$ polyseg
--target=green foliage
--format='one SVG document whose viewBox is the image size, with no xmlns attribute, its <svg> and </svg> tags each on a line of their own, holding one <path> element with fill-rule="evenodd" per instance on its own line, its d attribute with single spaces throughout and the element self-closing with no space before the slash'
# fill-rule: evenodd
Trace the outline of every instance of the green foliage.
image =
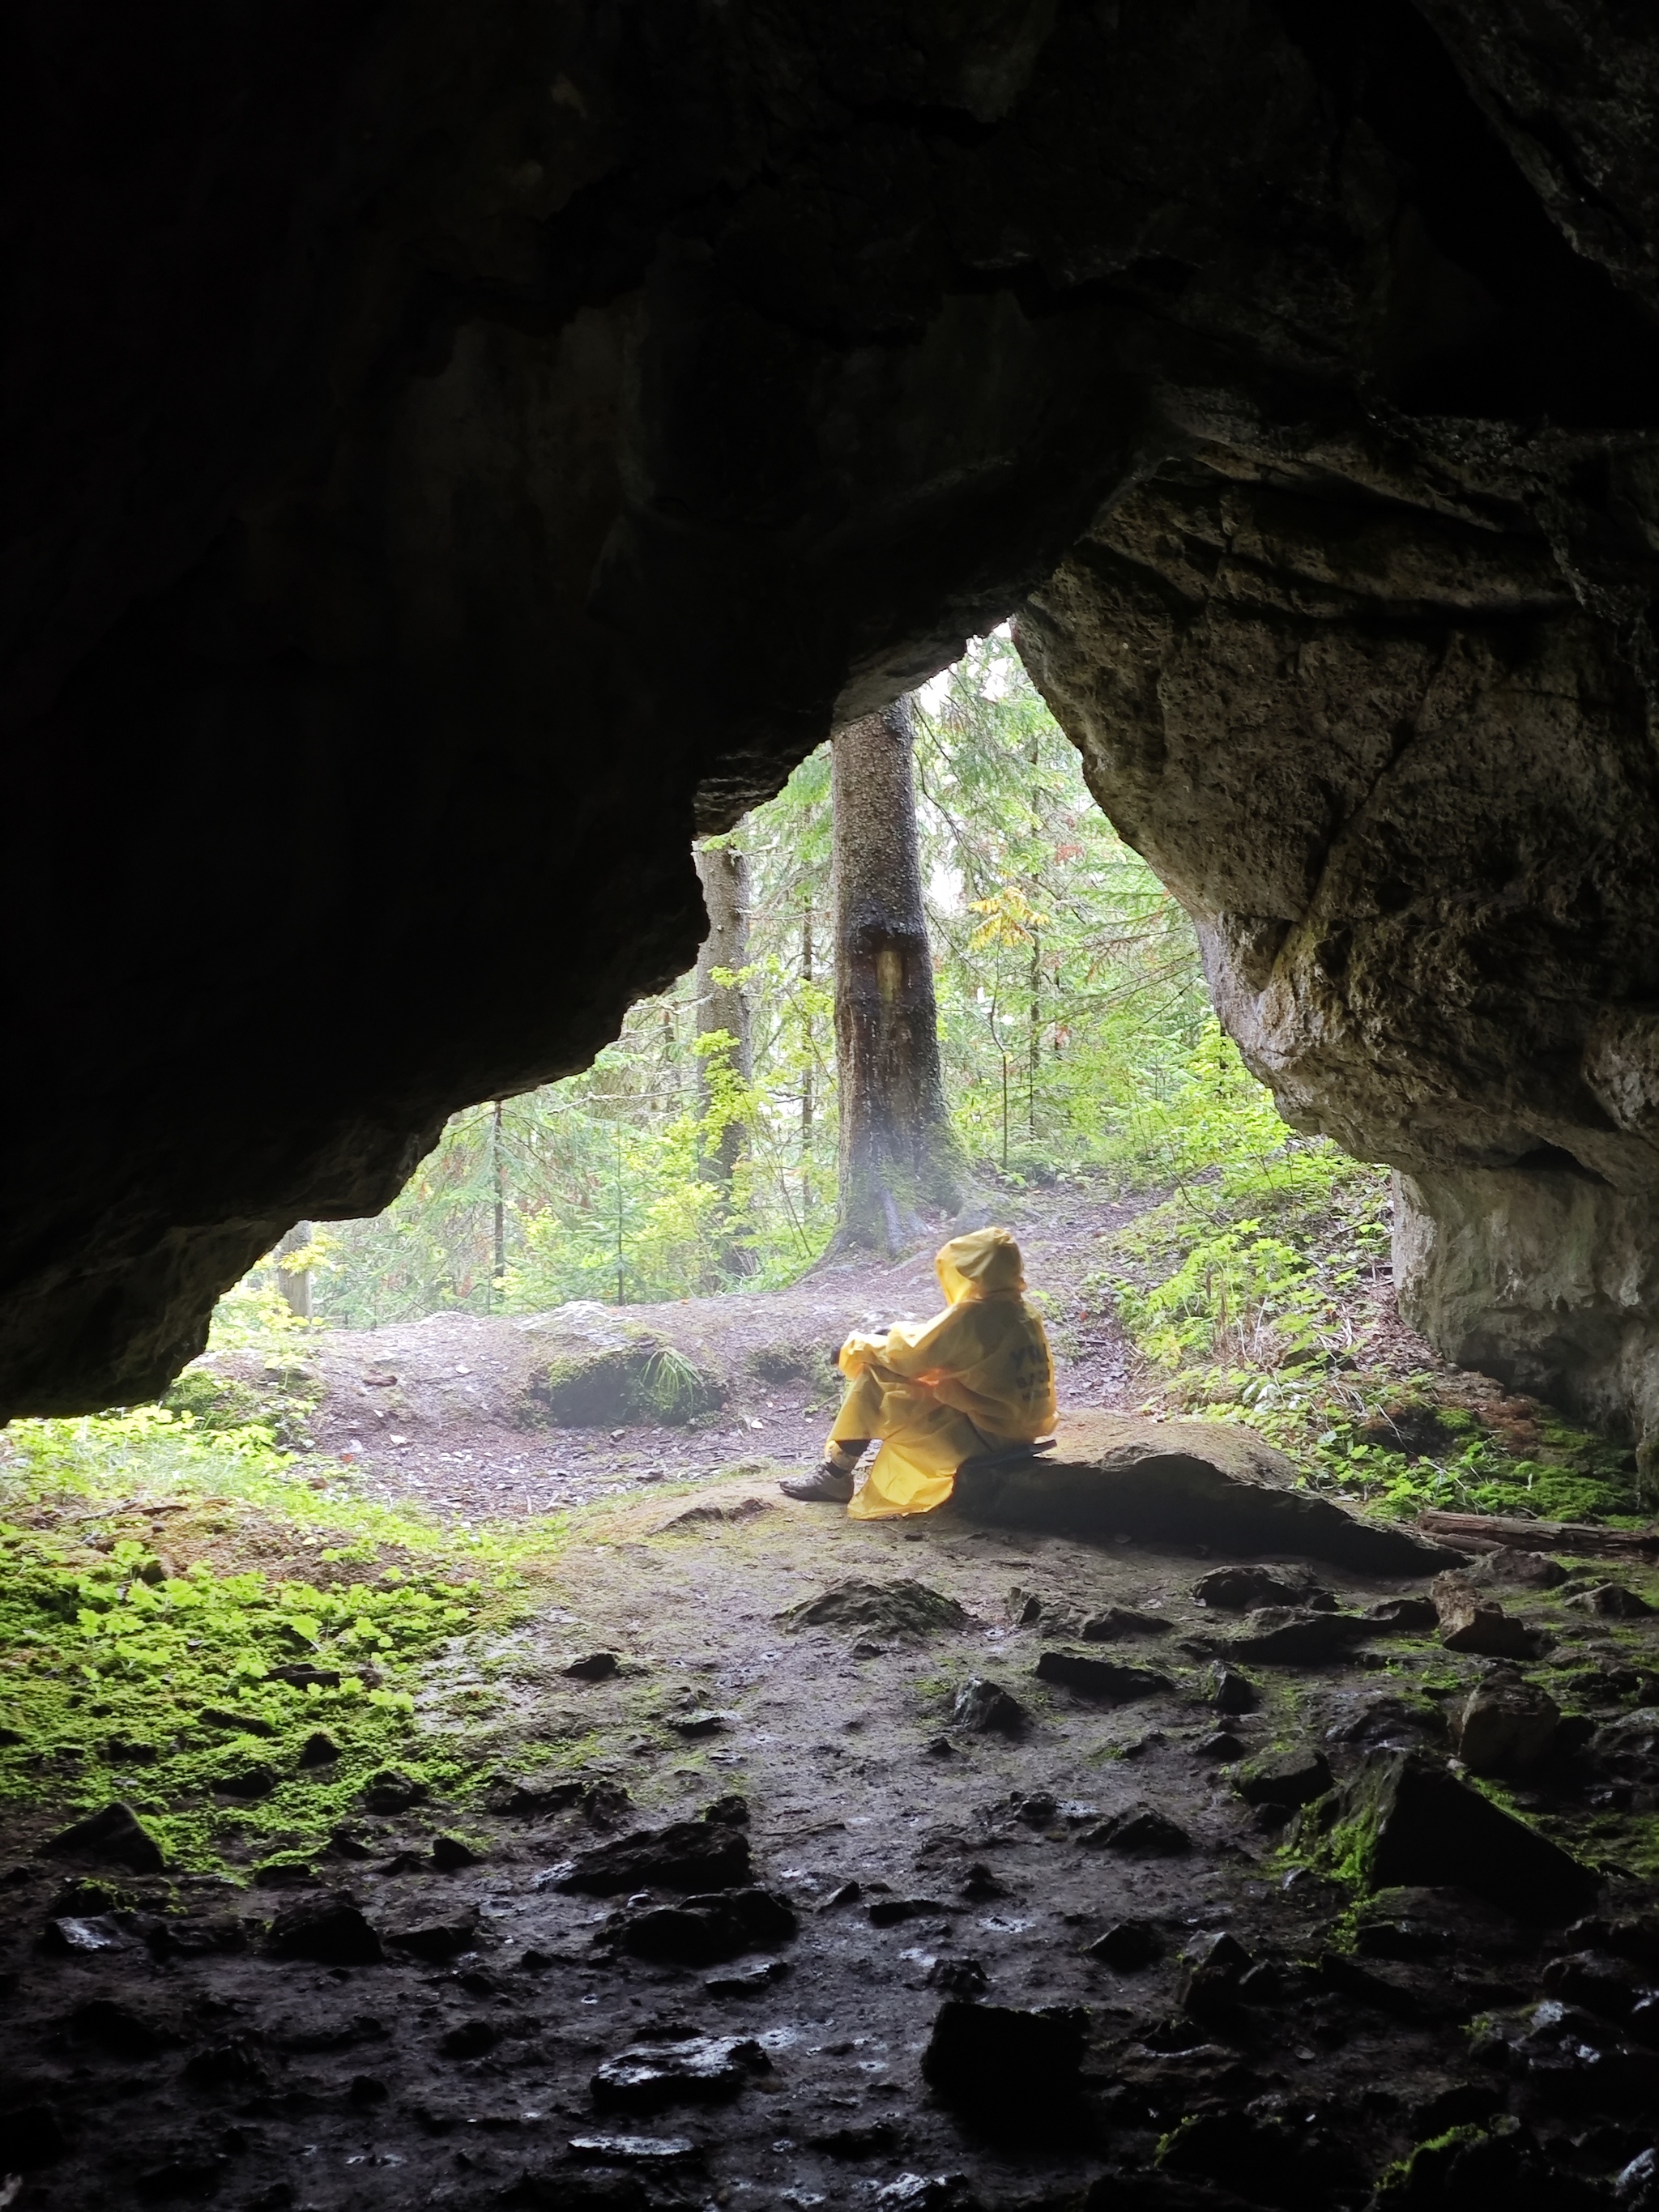
<svg viewBox="0 0 1659 2212">
<path fill-rule="evenodd" d="M 1145 1357 L 1167 1377 L 1164 1390 L 1184 1412 L 1244 1420 L 1299 1462 L 1308 1482 L 1403 1519 L 1427 1507 L 1565 1518 L 1631 1514 L 1639 1505 L 1630 1453 L 1542 1415 L 1526 1438 L 1494 1430 L 1474 1409 L 1449 1401 L 1443 1379 L 1423 1370 L 1404 1372 L 1367 1339 L 1378 1311 L 1370 1296 L 1387 1278 L 1390 1204 L 1386 1172 L 1349 1159 L 1328 1142 L 1288 1131 L 1212 1019 L 1163 1096 L 1142 1108 L 1126 1167 L 1174 1185 L 1174 1195 L 1142 1215 L 1115 1240 L 1110 1264 L 1090 1285 L 1095 1297 L 1111 1301 Z"/>
<path fill-rule="evenodd" d="M 0 1751 L 0 1797 L 36 1796 L 48 1777 L 69 1806 L 91 1808 L 124 1796 L 149 1816 L 170 1858 L 184 1864 L 207 1863 L 245 1836 L 272 1832 L 314 1846 L 344 1814 L 372 1771 L 405 1753 L 417 1662 L 476 1620 L 480 1584 L 388 1573 L 331 1589 L 301 1582 L 270 1583 L 258 1571 L 219 1575 L 201 1563 L 172 1580 L 143 1540 L 124 1536 L 96 1568 L 74 1565 L 48 1540 L 0 1524 L 9 1570 L 0 1597 L 0 1632 L 11 1670 L 8 1734 L 18 1739 Z M 263 1765 L 279 1778 L 252 1805 L 215 1796 L 215 1784 Z M 337 1686 L 294 1687 L 271 1671 L 299 1662 L 340 1674 Z M 314 1730 L 327 1732 L 341 1755 L 325 1767 L 298 1769 L 300 1748 Z M 246 1717 L 251 1726 L 240 1731 L 204 1718 L 210 1711 Z"/>
<path fill-rule="evenodd" d="M 1078 757 L 1031 686 L 1007 637 L 977 640 L 962 662 L 927 692 L 918 720 L 917 779 L 947 1092 L 969 1154 L 1012 1183 L 1044 1184 L 1080 1166 L 1106 1164 L 1146 1181 L 1146 1113 L 1175 1085 L 1208 1011 L 1193 929 L 1182 910 L 1102 813 L 1084 782 Z"/>
<path fill-rule="evenodd" d="M 465 1638 L 516 1619 L 528 1602 L 521 1562 L 558 1548 L 556 1523 L 501 1534 L 434 1527 L 416 1514 L 353 1498 L 343 1474 L 319 1493 L 258 1423 L 213 1434 L 162 1407 L 145 1407 L 113 1417 L 15 1422 L 0 1444 L 0 1660 L 9 1685 L 0 1747 L 0 1799 L 45 1801 L 69 1814 L 121 1797 L 132 1803 L 180 1869 L 244 1863 L 272 1849 L 313 1851 L 354 1807 L 368 1777 L 390 1764 L 452 1796 L 479 1781 L 477 1757 L 457 1740 L 416 1734 L 412 1716 L 423 1677 Z M 301 1770 L 298 1753 L 317 1731 L 338 1746 L 338 1759 Z M 248 1800 L 215 1790 L 263 1767 L 271 1786 Z M 300 1663 L 339 1680 L 298 1686 L 278 1680 L 275 1670 Z M 274 1571 L 246 1563 L 250 1551 L 295 1561 Z M 199 1554 L 181 1573 L 169 1547 Z"/>
<path fill-rule="evenodd" d="M 645 1367 L 642 1378 L 643 1392 L 651 1412 L 670 1425 L 684 1423 L 708 1409 L 711 1403 L 711 1378 L 675 1347 L 665 1345 L 652 1354 Z"/>
<path fill-rule="evenodd" d="M 730 1038 L 697 1036 L 693 978 L 630 1010 L 619 1036 L 583 1075 L 458 1115 L 401 1197 L 379 1218 L 319 1230 L 309 1249 L 315 1310 L 325 1323 L 362 1327 L 450 1308 L 528 1312 L 580 1297 L 621 1303 L 665 1301 L 735 1283 L 763 1289 L 790 1280 L 822 1253 L 834 1224 L 836 1158 L 829 750 L 823 747 L 726 838 L 747 855 L 751 901 L 748 964 L 736 977 L 750 1006 L 753 1077 L 745 1082 L 732 1066 Z M 1093 1167 L 1145 1184 L 1190 1159 L 1195 1139 L 1175 1105 L 1193 1088 L 1186 1066 L 1207 1015 L 1193 931 L 1182 911 L 1102 814 L 1085 787 L 1078 756 L 1048 714 L 1006 635 L 976 641 L 961 665 L 927 689 L 917 720 L 918 807 L 946 1085 L 963 1141 L 982 1171 L 1016 1188 Z M 224 1340 L 269 1342 L 294 1326 L 267 1267 L 238 1293 L 221 1327 Z M 728 1231 L 708 1165 L 732 1127 L 742 1128 Z M 1197 1147 L 1214 1149 L 1230 1103 L 1263 1111 L 1255 1087 L 1226 1072 L 1239 1097 L 1212 1097 Z M 506 1266 L 495 1270 L 496 1205 L 501 1204 Z M 722 1274 L 722 1255 L 736 1249 L 747 1272 Z"/>
<path fill-rule="evenodd" d="M 1114 1266 L 1097 1279 L 1148 1358 L 1170 1369 L 1200 1365 L 1247 1391 L 1276 1372 L 1340 1357 L 1352 1334 L 1349 1315 L 1355 1288 L 1380 1272 L 1389 1248 L 1386 1176 L 1344 1157 L 1325 1140 L 1300 1138 L 1286 1128 L 1212 1018 L 1163 1098 L 1141 1109 L 1133 1158 L 1142 1172 L 1174 1182 L 1175 1195 L 1139 1218 L 1115 1241 Z"/>
</svg>

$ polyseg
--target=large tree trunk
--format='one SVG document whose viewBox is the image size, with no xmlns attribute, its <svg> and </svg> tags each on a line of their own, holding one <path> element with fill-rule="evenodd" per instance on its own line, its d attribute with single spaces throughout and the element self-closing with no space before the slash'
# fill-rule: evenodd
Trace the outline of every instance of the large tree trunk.
<svg viewBox="0 0 1659 2212">
<path fill-rule="evenodd" d="M 310 1244 L 314 1233 L 313 1223 L 302 1220 L 295 1224 L 281 1241 L 276 1250 L 276 1283 L 291 1311 L 300 1319 L 308 1321 L 313 1317 L 313 1276 L 309 1267 L 292 1272 L 284 1264 L 284 1256 L 305 1250 Z"/>
<path fill-rule="evenodd" d="M 832 747 L 836 964 L 836 1017 L 840 1115 L 838 1247 L 876 1247 L 895 1255 L 913 1247 L 924 1232 L 924 1216 L 949 1217 L 958 1212 L 967 1190 L 963 1158 L 946 1110 L 942 1086 L 931 954 L 925 921 L 915 814 L 911 713 L 908 699 L 836 732 Z"/>
<path fill-rule="evenodd" d="M 732 847 L 699 849 L 695 855 L 710 928 L 699 954 L 696 975 L 698 1037 L 724 1036 L 731 1042 L 708 1050 L 700 1062 L 700 1105 L 705 1122 L 711 1125 L 700 1159 L 699 1174 L 720 1189 L 714 1251 L 725 1274 L 753 1273 L 754 1253 L 739 1241 L 743 1224 L 734 1203 L 734 1174 L 744 1150 L 744 1123 L 732 1110 L 732 1078 L 747 1085 L 753 1075 L 748 995 L 740 984 L 717 980 L 716 971 L 740 971 L 747 963 L 749 890 L 747 857 Z"/>
</svg>

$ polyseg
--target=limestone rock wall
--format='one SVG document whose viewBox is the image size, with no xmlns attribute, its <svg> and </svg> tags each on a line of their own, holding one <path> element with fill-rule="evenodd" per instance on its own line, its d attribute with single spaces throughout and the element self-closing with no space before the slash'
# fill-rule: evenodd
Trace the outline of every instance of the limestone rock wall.
<svg viewBox="0 0 1659 2212">
<path fill-rule="evenodd" d="M 690 963 L 703 925 L 688 841 L 768 793 L 837 721 L 878 709 L 1033 592 L 1028 649 L 1108 804 L 1200 915 L 1225 1015 L 1296 1116 L 1415 1171 L 1504 1169 L 1552 1146 L 1632 1199 L 1649 1190 L 1658 1085 L 1645 627 L 1659 529 L 1652 33 L 1612 6 L 1538 14 L 1515 1 L 1304 0 L 479 0 L 465 8 L 255 1 L 233 13 L 26 0 L 14 33 L 0 609 L 0 989 L 12 1058 L 0 1115 L 0 1412 L 70 1410 L 149 1394 L 198 1346 L 213 1296 L 291 1223 L 383 1205 L 453 1109 L 581 1066 L 635 998 Z"/>
<path fill-rule="evenodd" d="M 1451 1356 L 1606 1421 L 1645 1429 L 1659 1409 L 1659 1288 L 1647 1258 L 1659 1203 L 1654 1051 L 1659 823 L 1645 641 L 1598 606 L 1575 570 L 1571 543 L 1545 534 L 1506 466 L 1449 483 L 1434 513 L 1376 483 L 1364 448 L 1291 457 L 1231 447 L 1191 459 L 1127 495 L 1102 520 L 1021 618 L 1024 649 L 1110 814 L 1194 913 L 1222 1018 L 1291 1124 L 1404 1170 L 1397 1272 L 1412 1318 Z M 1601 463 L 1646 481 L 1639 450 Z"/>
<path fill-rule="evenodd" d="M 1511 1388 L 1543 1396 L 1595 1425 L 1644 1440 L 1639 1459 L 1650 1477 L 1659 1438 L 1659 1205 L 1650 1197 L 1627 1197 L 1573 1171 L 1536 1170 L 1443 1171 L 1395 1177 L 1393 1256 L 1402 1310 L 1413 1325 L 1460 1364 L 1495 1375 Z"/>
</svg>

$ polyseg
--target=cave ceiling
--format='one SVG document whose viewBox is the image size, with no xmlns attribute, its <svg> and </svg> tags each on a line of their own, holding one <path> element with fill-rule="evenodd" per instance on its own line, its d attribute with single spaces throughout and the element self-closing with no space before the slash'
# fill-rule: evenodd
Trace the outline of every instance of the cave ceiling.
<svg viewBox="0 0 1659 2212">
<path fill-rule="evenodd" d="M 1659 40 L 1644 9 L 1557 0 L 885 0 L 252 5 L 235 14 L 33 1 L 13 30 L 3 602 L 8 1084 L 0 1229 L 0 1412 L 71 1411 L 148 1395 L 199 1346 L 211 1301 L 295 1218 L 357 1216 L 387 1201 L 452 1110 L 580 1067 L 635 1000 L 690 965 L 704 924 L 688 842 L 769 793 L 836 723 L 884 705 L 1007 613 L 1104 806 L 1194 912 L 1223 1015 L 1291 1119 L 1419 1178 L 1532 1175 L 1641 1209 L 1659 1192 L 1659 933 L 1650 616 L 1659 529 Z"/>
</svg>

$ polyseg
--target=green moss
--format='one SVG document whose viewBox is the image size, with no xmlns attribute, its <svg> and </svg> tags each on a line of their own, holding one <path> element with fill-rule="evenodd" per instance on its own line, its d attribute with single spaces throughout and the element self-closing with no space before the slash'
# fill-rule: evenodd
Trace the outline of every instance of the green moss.
<svg viewBox="0 0 1659 2212">
<path fill-rule="evenodd" d="M 487 1778 L 479 1736 L 416 1731 L 414 1698 L 480 1631 L 496 1631 L 531 1609 L 531 1565 L 561 1548 L 562 1523 L 519 1526 L 510 1533 L 450 1530 L 351 1496 L 343 1475 L 319 1494 L 274 1446 L 262 1424 L 213 1436 L 186 1415 L 154 1407 L 94 1421 L 16 1423 L 0 1446 L 0 1551 L 9 1570 L 0 1584 L 0 1649 L 8 1725 L 0 1733 L 0 1802 L 36 1805 L 67 1818 L 118 1797 L 132 1804 L 177 1868 L 197 1870 L 312 1851 L 356 1806 L 368 1777 L 394 1765 L 441 1798 L 463 1797 Z M 237 1564 L 235 1547 L 256 1539 L 264 1553 L 303 1557 L 304 1567 L 270 1572 Z M 208 1541 L 221 1556 L 175 1573 L 157 1547 L 161 1527 L 180 1553 Z M 337 1758 L 301 1768 L 299 1753 L 315 1733 L 337 1746 Z M 299 1663 L 338 1677 L 335 1683 L 290 1685 L 276 1670 Z M 239 1797 L 215 1786 L 269 1769 L 261 1795 Z"/>
<path fill-rule="evenodd" d="M 1484 2142 L 1487 2131 L 1477 2125 L 1465 2124 L 1415 2146 L 1405 2159 L 1393 2162 L 1377 2179 L 1378 2199 L 1421 2190 L 1426 2194 L 1438 2182 L 1460 2150 Z"/>
<path fill-rule="evenodd" d="M 434 1575 L 383 1576 L 327 1589 L 252 1572 L 218 1574 L 200 1564 L 178 1579 L 146 1580 L 153 1559 L 136 1539 L 117 1542 L 107 1563 L 90 1567 L 66 1559 L 51 1541 L 6 1529 L 13 1565 L 0 1596 L 0 1644 L 9 1672 L 9 1742 L 0 1752 L 0 1801 L 46 1801 L 72 1813 L 124 1797 L 146 1819 L 173 1863 L 204 1868 L 267 1837 L 289 1836 L 301 1850 L 322 1840 L 377 1768 L 395 1761 L 447 1793 L 465 1784 L 471 1761 L 454 1747 L 413 1737 L 410 1717 L 422 1662 L 471 1627 L 500 1595 L 474 1578 L 457 1584 Z M 252 1799 L 222 1795 L 216 1786 L 264 1768 L 275 1784 Z M 298 1754 L 313 1733 L 326 1734 L 340 1752 L 329 1764 L 301 1769 Z M 274 1671 L 298 1662 L 339 1676 L 337 1684 L 294 1686 Z M 246 1717 L 246 1731 L 204 1717 L 210 1711 Z"/>
</svg>

